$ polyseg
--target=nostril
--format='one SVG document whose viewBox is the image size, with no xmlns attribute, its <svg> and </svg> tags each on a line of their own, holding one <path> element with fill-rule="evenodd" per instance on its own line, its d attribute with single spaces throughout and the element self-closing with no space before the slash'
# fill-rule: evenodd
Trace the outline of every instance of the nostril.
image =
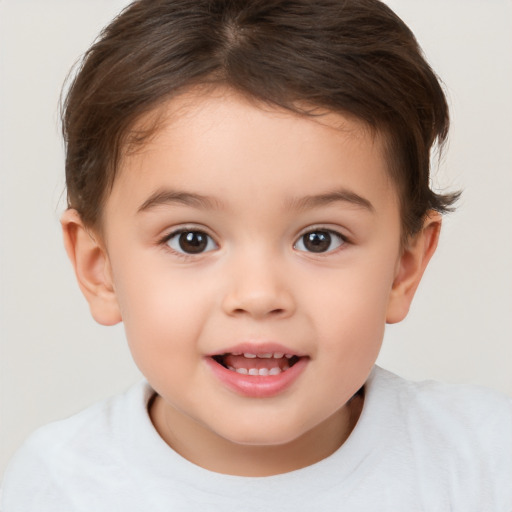
<svg viewBox="0 0 512 512">
<path fill-rule="evenodd" d="M 272 309 L 267 312 L 262 312 L 261 314 L 265 315 L 266 314 L 269 316 L 278 316 L 283 315 L 286 311 L 285 309 L 281 308 L 274 308 L 276 309 Z M 237 308 L 232 312 L 236 315 L 237 313 L 238 315 L 250 313 L 250 311 L 243 308 Z"/>
<path fill-rule="evenodd" d="M 270 291 L 264 293 L 260 290 L 243 290 L 238 289 L 227 293 L 222 302 L 222 308 L 229 315 L 241 317 L 246 315 L 261 318 L 265 317 L 280 318 L 293 314 L 295 308 L 293 299 L 291 295 L 287 293 L 270 293 Z"/>
</svg>

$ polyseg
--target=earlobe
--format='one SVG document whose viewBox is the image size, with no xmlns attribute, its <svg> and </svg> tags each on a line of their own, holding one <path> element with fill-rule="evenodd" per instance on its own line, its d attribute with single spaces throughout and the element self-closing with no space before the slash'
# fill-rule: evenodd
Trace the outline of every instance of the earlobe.
<svg viewBox="0 0 512 512">
<path fill-rule="evenodd" d="M 407 315 L 415 293 L 427 266 L 437 247 L 440 233 L 441 223 L 441 216 L 438 212 L 430 211 L 425 218 L 424 224 L 422 230 L 408 241 L 407 246 L 403 250 L 398 262 L 394 281 L 389 300 L 386 321 L 390 324 L 402 321 Z"/>
<path fill-rule="evenodd" d="M 99 238 L 85 227 L 78 212 L 73 209 L 68 209 L 62 214 L 61 223 L 65 247 L 69 258 L 73 266 L 77 280 L 81 290 L 89 304 L 91 314 L 97 322 L 103 325 L 113 325 L 121 322 L 121 316 L 114 288 L 108 255 Z"/>
</svg>

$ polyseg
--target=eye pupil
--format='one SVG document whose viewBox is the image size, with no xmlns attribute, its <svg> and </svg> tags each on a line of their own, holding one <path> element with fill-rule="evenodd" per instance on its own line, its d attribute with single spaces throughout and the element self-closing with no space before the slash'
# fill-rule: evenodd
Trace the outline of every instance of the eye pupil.
<svg viewBox="0 0 512 512">
<path fill-rule="evenodd" d="M 318 253 L 327 251 L 331 244 L 331 236 L 329 232 L 325 231 L 316 231 L 304 235 L 303 241 L 305 248 L 309 251 Z"/>
<path fill-rule="evenodd" d="M 180 247 L 184 252 L 194 254 L 203 252 L 206 248 L 208 243 L 208 239 L 206 234 L 196 231 L 187 231 L 181 233 L 179 237 L 179 243 Z"/>
</svg>

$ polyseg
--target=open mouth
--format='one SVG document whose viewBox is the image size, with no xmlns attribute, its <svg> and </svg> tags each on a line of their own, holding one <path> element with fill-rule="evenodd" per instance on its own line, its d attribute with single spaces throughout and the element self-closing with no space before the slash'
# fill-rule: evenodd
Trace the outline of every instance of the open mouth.
<svg viewBox="0 0 512 512">
<path fill-rule="evenodd" d="M 258 376 L 269 376 L 278 375 L 288 370 L 299 361 L 302 357 L 292 354 L 286 354 L 277 352 L 269 353 L 244 353 L 235 352 L 211 356 L 216 362 L 225 368 L 232 371 L 243 375 Z"/>
</svg>

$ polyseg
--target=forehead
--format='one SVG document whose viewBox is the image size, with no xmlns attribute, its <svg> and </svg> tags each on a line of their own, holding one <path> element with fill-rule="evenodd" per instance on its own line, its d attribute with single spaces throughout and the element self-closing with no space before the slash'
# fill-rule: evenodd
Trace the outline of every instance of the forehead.
<svg viewBox="0 0 512 512">
<path fill-rule="evenodd" d="M 349 179 L 363 194 L 368 185 L 391 196 L 395 195 L 388 176 L 385 146 L 382 135 L 371 130 L 362 122 L 352 117 L 317 109 L 307 116 L 251 100 L 229 89 L 219 89 L 207 91 L 190 91 L 164 103 L 137 121 L 130 132 L 114 185 L 113 194 L 130 183 L 129 189 L 143 191 L 156 190 L 165 181 L 175 187 L 190 187 L 202 194 L 211 194 L 235 186 L 259 190 L 258 184 L 265 180 L 265 193 L 269 198 L 273 193 L 286 194 L 291 198 L 305 194 L 302 185 L 310 178 L 314 178 L 307 186 L 317 188 L 310 193 L 320 193 L 331 187 L 344 185 L 343 181 Z M 340 172 L 321 172 L 326 169 L 333 170 L 338 168 Z"/>
<path fill-rule="evenodd" d="M 336 113 L 328 109 L 303 102 L 294 103 L 289 109 L 261 101 L 251 96 L 247 96 L 226 85 L 211 86 L 205 85 L 190 88 L 138 117 L 130 127 L 124 139 L 122 156 L 125 157 L 150 151 L 166 137 L 169 142 L 171 134 L 177 141 L 180 136 L 186 137 L 192 134 L 195 138 L 201 135 L 201 127 L 207 131 L 214 123 L 225 125 L 240 120 L 246 120 L 252 123 L 251 128 L 257 128 L 258 120 L 266 120 L 273 119 L 275 128 L 286 125 L 286 131 L 293 125 L 304 131 L 308 125 L 311 130 L 322 125 L 325 130 L 338 131 L 346 136 L 350 134 L 354 141 L 358 140 L 364 144 L 370 142 L 385 148 L 385 139 L 384 135 L 350 113 Z M 245 130 L 229 141 L 233 143 L 247 131 Z"/>
</svg>

